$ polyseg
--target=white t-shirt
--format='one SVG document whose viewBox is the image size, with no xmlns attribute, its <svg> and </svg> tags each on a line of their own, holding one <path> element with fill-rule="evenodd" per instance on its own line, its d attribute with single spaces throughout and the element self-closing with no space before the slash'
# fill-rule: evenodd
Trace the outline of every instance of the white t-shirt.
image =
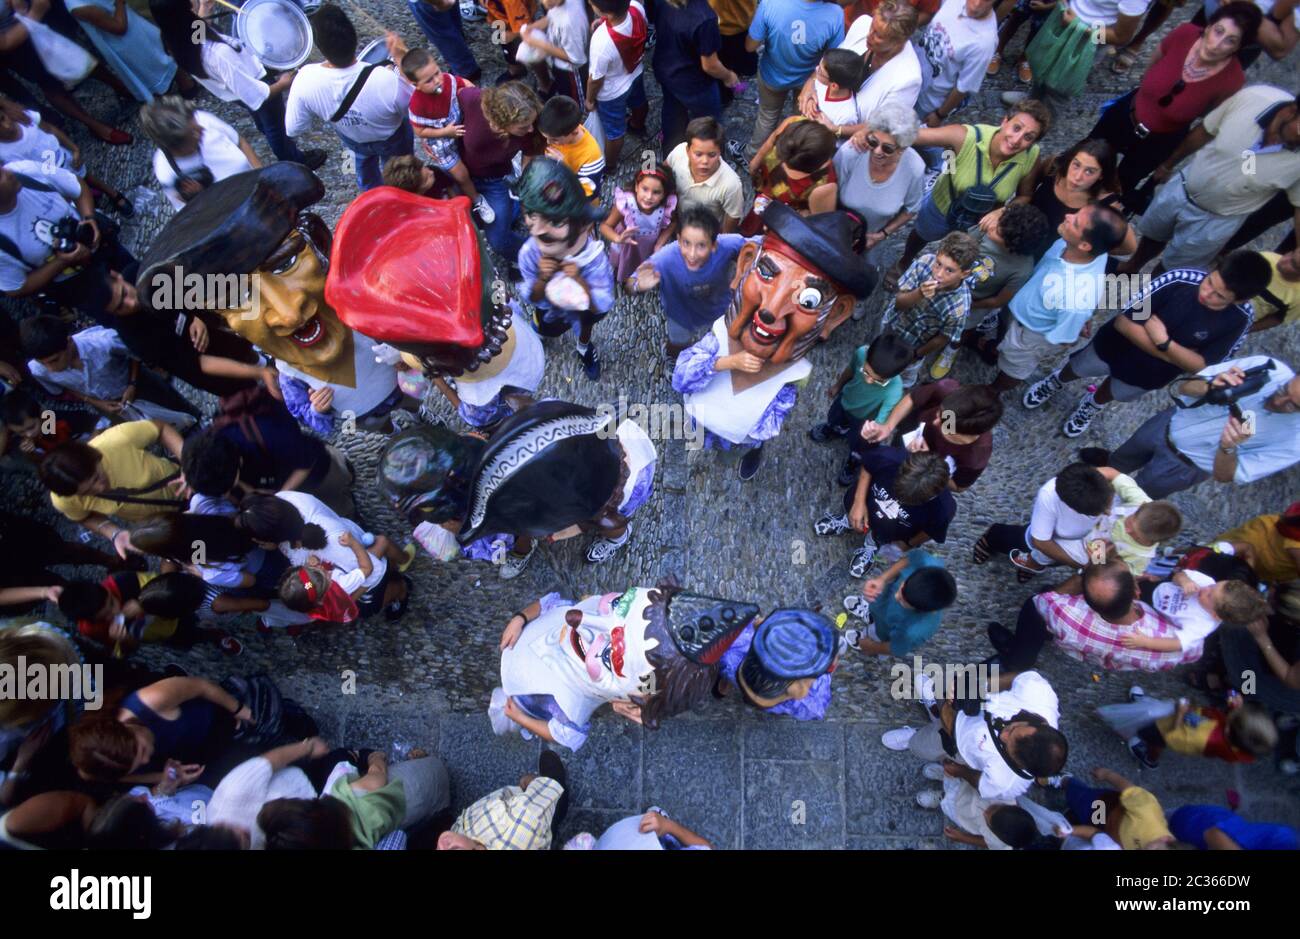
<svg viewBox="0 0 1300 939">
<path fill-rule="evenodd" d="M 1101 24 L 1107 26 L 1113 26 L 1118 22 L 1120 15 L 1131 16 L 1143 16 L 1151 4 L 1151 0 L 1069 0 L 1069 6 L 1079 18 L 1089 24 Z"/>
<path fill-rule="evenodd" d="M 922 86 L 922 68 L 919 54 L 910 40 L 901 51 L 882 66 L 874 69 L 857 93 L 857 104 L 866 121 L 885 99 L 893 98 L 908 107 L 914 107 Z M 867 51 L 867 38 L 873 18 L 865 15 L 857 18 L 850 27 L 840 47 L 865 55 Z"/>
<path fill-rule="evenodd" d="M 84 176 L 86 171 L 84 165 L 79 168 L 72 167 L 72 154 L 51 134 L 39 127 L 43 116 L 37 111 L 28 110 L 24 112 L 32 123 L 25 125 L 14 122 L 19 131 L 19 139 L 15 141 L 0 141 L 0 163 L 6 164 L 17 161 L 29 161 L 68 170 L 79 176 Z"/>
<path fill-rule="evenodd" d="M 312 555 L 334 566 L 333 577 L 350 594 L 362 585 L 368 591 L 381 582 L 387 570 L 387 559 L 371 555 L 373 569 L 369 577 L 365 577 L 358 567 L 355 555 L 351 548 L 338 543 L 338 536 L 345 531 L 360 544 L 367 533 L 356 523 L 340 516 L 318 499 L 310 494 L 291 490 L 277 493 L 276 497 L 292 504 L 299 512 L 305 523 L 318 525 L 324 530 L 327 543 L 323 549 L 294 548 L 287 543 L 280 544 L 280 549 L 293 566 L 303 566 Z M 347 575 L 358 574 L 359 580 Z"/>
<path fill-rule="evenodd" d="M 391 68 L 379 67 L 371 74 L 350 108 L 334 126 L 338 131 L 358 144 L 386 140 L 408 120 L 408 109 L 413 87 L 410 83 L 401 80 Z M 310 64 L 301 69 L 290 88 L 286 108 L 286 133 L 295 138 L 310 129 L 313 118 L 327 123 L 367 64 L 359 61 L 346 68 L 334 68 L 321 64 Z"/>
<path fill-rule="evenodd" d="M 354 331 L 353 351 L 355 383 L 353 387 L 327 382 L 297 369 L 282 360 L 276 359 L 276 368 L 280 373 L 300 380 L 313 390 L 328 387 L 333 390 L 332 413 L 343 420 L 349 412 L 354 417 L 365 416 L 375 409 L 397 388 L 398 380 L 395 366 L 377 361 L 375 347 L 381 345 L 376 340 Z"/>
<path fill-rule="evenodd" d="M 202 131 L 198 152 L 189 156 L 173 157 L 182 173 L 191 174 L 206 166 L 216 182 L 252 168 L 246 156 L 239 148 L 239 134 L 233 127 L 207 111 L 197 110 L 193 114 Z M 175 188 L 177 174 L 160 148 L 153 154 L 153 170 L 172 206 L 179 211 L 186 204 Z"/>
<path fill-rule="evenodd" d="M 81 184 L 77 177 L 69 171 L 57 168 L 47 173 L 39 162 L 22 160 L 6 164 L 5 168 L 52 187 L 55 192 L 43 192 L 23 186 L 18 190 L 14 210 L 0 215 L 0 231 L 18 247 L 21 260 L 5 250 L 0 250 L 0 290 L 13 291 L 21 288 L 28 274 L 53 256 L 54 239 L 51 233 L 52 226 L 64 217 L 81 218 L 74 202 L 80 196 Z"/>
<path fill-rule="evenodd" d="M 924 86 L 916 105 L 918 113 L 927 114 L 939 107 L 954 87 L 964 94 L 972 94 L 980 88 L 989 63 L 996 49 L 998 36 L 996 17 L 991 13 L 983 19 L 974 19 L 965 13 L 966 0 L 944 0 L 942 7 L 931 22 L 921 33 L 918 42 L 921 55 Z"/>
<path fill-rule="evenodd" d="M 584 0 L 566 0 L 561 6 L 544 11 L 548 24 L 546 31 L 548 41 L 562 49 L 566 53 L 573 64 L 557 59 L 550 60 L 552 67 L 569 71 L 588 62 L 587 48 L 589 33 L 589 25 Z"/>
<path fill-rule="evenodd" d="M 206 78 L 194 77 L 201 85 L 222 101 L 239 101 L 252 110 L 258 110 L 270 95 L 270 86 L 262 79 L 266 74 L 266 69 L 246 44 L 237 49 L 231 44 L 218 41 L 204 42 L 200 53 L 201 61 L 207 74 Z"/>
<path fill-rule="evenodd" d="M 1043 541 L 1054 541 L 1075 560 L 1082 564 L 1089 562 L 1084 539 L 1093 529 L 1099 517 L 1082 515 L 1065 505 L 1056 493 L 1056 479 L 1053 478 L 1041 486 L 1036 496 L 1029 525 L 1028 536 Z"/>
<path fill-rule="evenodd" d="M 605 79 L 596 97 L 600 101 L 607 101 L 619 97 L 629 90 L 635 79 L 643 73 L 643 61 L 638 63 L 631 73 L 626 70 L 618 50 L 609 34 L 609 24 L 601 24 L 590 38 L 590 61 L 589 74 L 592 79 Z M 621 25 L 613 29 L 621 35 L 630 36 L 633 30 L 632 16 L 629 14 Z M 632 0 L 630 8 L 634 8 L 644 17 L 644 7 L 636 0 Z"/>
<path fill-rule="evenodd" d="M 256 823 L 257 817 L 265 803 L 281 798 L 316 799 L 317 794 L 305 772 L 296 766 L 273 771 L 271 763 L 260 755 L 238 765 L 223 777 L 212 794 L 207 807 L 207 825 L 223 825 L 247 831 L 250 836 L 250 848 L 261 851 L 265 846 L 265 836 Z"/>
<path fill-rule="evenodd" d="M 111 400 L 119 399 L 129 383 L 130 353 L 115 330 L 96 325 L 71 336 L 81 359 L 80 367 L 53 372 L 33 358 L 28 364 L 32 375 L 45 390 L 54 395 L 66 390 L 85 396 Z"/>
<path fill-rule="evenodd" d="M 1006 762 L 997 749 L 983 713 L 972 716 L 958 712 L 955 723 L 955 738 L 959 754 L 966 765 L 981 772 L 978 794 L 985 800 L 1010 804 L 1020 795 L 1027 791 L 1033 781 L 1019 776 Z M 1055 729 L 1059 723 L 1059 699 L 1049 683 L 1037 671 L 1028 671 L 1017 675 L 1009 689 L 990 694 L 984 703 L 984 711 L 996 718 L 1006 720 L 1023 711 L 1039 716 Z"/>
<path fill-rule="evenodd" d="M 1159 584 L 1153 592 L 1152 605 L 1156 610 L 1173 620 L 1178 627 L 1178 639 L 1182 649 L 1186 650 L 1201 643 L 1220 625 L 1220 621 L 1202 605 L 1196 592 L 1187 596 L 1177 584 L 1171 581 Z M 1215 584 L 1215 580 L 1198 571 L 1185 571 L 1185 573 L 1199 589 Z"/>
</svg>

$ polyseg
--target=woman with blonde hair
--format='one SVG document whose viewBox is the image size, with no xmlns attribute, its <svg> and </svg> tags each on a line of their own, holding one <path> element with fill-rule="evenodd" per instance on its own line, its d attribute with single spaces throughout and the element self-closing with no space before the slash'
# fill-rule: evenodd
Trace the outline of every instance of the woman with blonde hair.
<svg viewBox="0 0 1300 939">
<path fill-rule="evenodd" d="M 524 239 L 513 230 L 519 211 L 519 203 L 511 197 L 507 181 L 544 150 L 544 141 L 534 125 L 543 105 L 535 92 L 522 82 L 508 81 L 494 87 L 467 87 L 458 92 L 464 135 L 459 138 L 460 155 L 479 193 L 485 198 L 495 214 L 494 220 L 486 226 L 486 237 L 492 248 L 513 265 Z M 517 156 L 521 159 L 518 169 L 513 165 Z"/>
</svg>

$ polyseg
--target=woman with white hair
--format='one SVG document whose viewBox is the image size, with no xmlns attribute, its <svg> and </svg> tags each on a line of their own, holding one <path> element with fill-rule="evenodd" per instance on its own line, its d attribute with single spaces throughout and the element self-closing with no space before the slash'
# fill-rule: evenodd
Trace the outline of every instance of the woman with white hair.
<svg viewBox="0 0 1300 939">
<path fill-rule="evenodd" d="M 163 97 L 140 109 L 140 122 L 143 132 L 158 147 L 152 158 L 154 172 L 172 206 L 179 211 L 189 200 L 216 181 L 261 166 L 261 162 L 249 144 L 233 127 L 207 111 L 197 110 L 187 101 L 175 95 Z"/>
<path fill-rule="evenodd" d="M 867 151 L 860 151 L 854 146 L 840 147 L 833 160 L 838 182 L 838 207 L 854 212 L 865 220 L 867 263 L 879 264 L 883 253 L 881 247 L 885 240 L 911 223 L 924 199 L 925 162 L 912 146 L 917 136 L 920 121 L 911 106 L 896 99 L 883 103 L 865 121 Z"/>
<path fill-rule="evenodd" d="M 882 0 L 872 16 L 862 16 L 854 21 L 840 47 L 857 53 L 864 61 L 864 77 L 854 96 L 857 112 L 864 116 L 871 115 L 887 100 L 899 101 L 909 108 L 914 107 L 922 88 L 921 61 L 911 39 L 918 27 L 918 12 L 904 0 Z M 824 84 L 819 97 L 818 75 L 815 71 L 806 82 L 799 96 L 799 111 L 806 117 L 822 121 L 844 141 L 866 126 L 864 122 L 833 124 L 823 117 L 821 102 L 827 98 Z"/>
</svg>

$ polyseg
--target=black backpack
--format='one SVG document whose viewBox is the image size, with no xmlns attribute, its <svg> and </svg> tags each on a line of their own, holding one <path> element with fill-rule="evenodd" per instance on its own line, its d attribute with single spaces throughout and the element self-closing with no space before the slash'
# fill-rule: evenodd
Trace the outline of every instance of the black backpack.
<svg viewBox="0 0 1300 939">
<path fill-rule="evenodd" d="M 976 139 L 976 183 L 959 196 L 956 192 L 954 180 L 955 172 L 949 174 L 948 179 L 951 201 L 947 216 L 947 220 L 950 230 L 963 231 L 978 223 L 984 216 L 1002 204 L 995 192 L 996 187 L 1018 164 L 1008 163 L 994 178 L 990 185 L 983 182 L 983 155 L 978 145 L 982 138 L 979 126 L 974 124 L 973 128 Z"/>
</svg>

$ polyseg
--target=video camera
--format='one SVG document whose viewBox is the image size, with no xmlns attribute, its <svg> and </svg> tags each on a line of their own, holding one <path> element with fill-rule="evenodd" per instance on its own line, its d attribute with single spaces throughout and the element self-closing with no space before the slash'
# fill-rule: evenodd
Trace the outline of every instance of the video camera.
<svg viewBox="0 0 1300 939">
<path fill-rule="evenodd" d="M 1176 398 L 1179 407 L 1192 408 L 1208 405 L 1227 406 L 1231 414 L 1240 421 L 1245 419 L 1237 403 L 1242 399 L 1256 393 L 1268 383 L 1270 373 L 1274 367 L 1274 360 L 1270 359 L 1244 371 L 1242 383 L 1234 386 L 1211 386 L 1203 396 L 1190 404 L 1184 404 Z"/>
</svg>

